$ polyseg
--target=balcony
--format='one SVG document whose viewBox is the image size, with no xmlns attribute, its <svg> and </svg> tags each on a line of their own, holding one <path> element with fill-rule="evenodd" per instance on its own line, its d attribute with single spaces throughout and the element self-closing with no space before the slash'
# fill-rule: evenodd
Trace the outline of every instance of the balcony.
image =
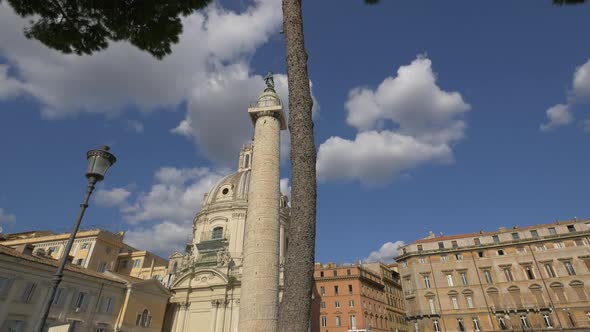
<svg viewBox="0 0 590 332">
<path fill-rule="evenodd" d="M 413 311 L 406 311 L 406 317 L 411 320 L 417 319 L 428 318 L 437 318 L 441 316 L 439 312 L 438 311 L 424 310 L 415 310 Z"/>
<path fill-rule="evenodd" d="M 221 237 L 203 236 L 200 241 L 200 242 L 195 244 L 197 248 L 200 253 L 206 252 L 217 251 L 222 249 L 228 244 L 229 240 L 227 236 Z"/>
<path fill-rule="evenodd" d="M 521 312 L 531 312 L 550 311 L 551 309 L 550 305 L 545 303 L 523 304 L 518 305 L 510 304 L 494 306 L 494 305 L 490 306 L 490 311 L 495 314 L 498 313 Z"/>
</svg>

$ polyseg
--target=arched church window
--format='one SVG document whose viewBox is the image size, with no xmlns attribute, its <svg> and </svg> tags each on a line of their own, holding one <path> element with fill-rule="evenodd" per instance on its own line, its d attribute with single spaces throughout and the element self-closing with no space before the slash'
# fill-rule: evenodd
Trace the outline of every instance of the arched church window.
<svg viewBox="0 0 590 332">
<path fill-rule="evenodd" d="M 250 155 L 248 154 L 245 155 L 244 163 L 244 167 L 247 168 L 249 167 L 250 159 Z"/>
<path fill-rule="evenodd" d="M 212 235 L 211 239 L 213 240 L 218 239 L 222 239 L 223 237 L 223 228 L 221 227 L 215 227 L 212 232 Z"/>
<path fill-rule="evenodd" d="M 139 325 L 142 327 L 149 327 L 151 324 L 151 317 L 149 314 L 149 313 L 148 309 L 144 309 L 140 316 L 139 314 L 138 321 L 140 323 L 135 325 Z"/>
<path fill-rule="evenodd" d="M 178 262 L 176 262 L 173 264 L 172 273 L 176 273 L 177 271 L 178 266 Z"/>
</svg>

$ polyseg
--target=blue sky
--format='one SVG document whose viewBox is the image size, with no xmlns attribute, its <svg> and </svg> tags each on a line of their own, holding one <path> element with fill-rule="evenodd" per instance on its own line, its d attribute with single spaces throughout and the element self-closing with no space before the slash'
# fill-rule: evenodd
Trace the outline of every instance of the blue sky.
<svg viewBox="0 0 590 332">
<path fill-rule="evenodd" d="M 431 231 L 448 234 L 590 216 L 587 201 L 590 125 L 590 44 L 584 41 L 590 28 L 590 6 L 554 7 L 547 1 L 516 1 L 507 3 L 439 2 L 429 1 L 383 2 L 376 6 L 365 6 L 362 1 L 306 1 L 304 14 L 310 73 L 316 105 L 315 116 L 319 174 L 317 260 L 342 262 L 368 258 L 390 257 L 397 241 L 412 242 Z M 173 55 L 159 62 L 125 44 L 113 44 L 109 50 L 90 57 L 63 56 L 21 36 L 23 22 L 4 3 L 0 9 L 0 147 L 3 153 L 0 181 L 0 222 L 9 233 L 34 229 L 68 230 L 76 215 L 86 181 L 83 176 L 86 150 L 107 143 L 119 159 L 98 189 L 83 225 L 128 231 L 128 240 L 163 254 L 183 245 L 203 193 L 220 177 L 236 167 L 238 149 L 253 133 L 245 110 L 263 87 L 262 77 L 269 69 L 276 73 L 279 93 L 287 100 L 280 4 L 277 0 L 242 2 L 238 8 L 225 0 L 185 20 L 185 31 Z M 288 161 L 283 162 L 282 178 L 289 178 Z"/>
</svg>

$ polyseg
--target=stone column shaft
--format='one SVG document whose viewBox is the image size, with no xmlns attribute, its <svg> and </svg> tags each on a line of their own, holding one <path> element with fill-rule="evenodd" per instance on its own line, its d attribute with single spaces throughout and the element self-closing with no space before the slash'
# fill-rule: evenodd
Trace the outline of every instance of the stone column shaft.
<svg viewBox="0 0 590 332">
<path fill-rule="evenodd" d="M 281 124 L 274 111 L 262 111 L 255 121 L 255 129 L 251 177 L 248 198 L 248 208 L 245 229 L 244 252 L 241 297 L 239 330 L 246 332 L 273 332 L 277 330 L 278 316 L 279 256 L 279 207 L 280 191 L 279 187 L 280 173 L 280 136 Z"/>
</svg>

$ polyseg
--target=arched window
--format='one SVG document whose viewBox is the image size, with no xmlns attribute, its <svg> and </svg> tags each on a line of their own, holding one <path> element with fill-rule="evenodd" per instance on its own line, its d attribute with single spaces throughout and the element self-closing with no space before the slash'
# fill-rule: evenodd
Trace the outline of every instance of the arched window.
<svg viewBox="0 0 590 332">
<path fill-rule="evenodd" d="M 248 168 L 249 167 L 250 159 L 250 155 L 248 154 L 246 154 L 244 158 L 244 168 Z"/>
<path fill-rule="evenodd" d="M 178 262 L 176 262 L 173 264 L 172 273 L 176 273 L 177 271 L 178 266 Z"/>
<path fill-rule="evenodd" d="M 142 313 L 141 325 L 142 327 L 146 327 L 150 326 L 151 316 L 149 316 L 149 311 L 146 309 L 144 309 Z"/>
<path fill-rule="evenodd" d="M 215 227 L 212 232 L 212 236 L 211 239 L 213 240 L 218 239 L 222 239 L 223 237 L 223 227 Z"/>
</svg>

